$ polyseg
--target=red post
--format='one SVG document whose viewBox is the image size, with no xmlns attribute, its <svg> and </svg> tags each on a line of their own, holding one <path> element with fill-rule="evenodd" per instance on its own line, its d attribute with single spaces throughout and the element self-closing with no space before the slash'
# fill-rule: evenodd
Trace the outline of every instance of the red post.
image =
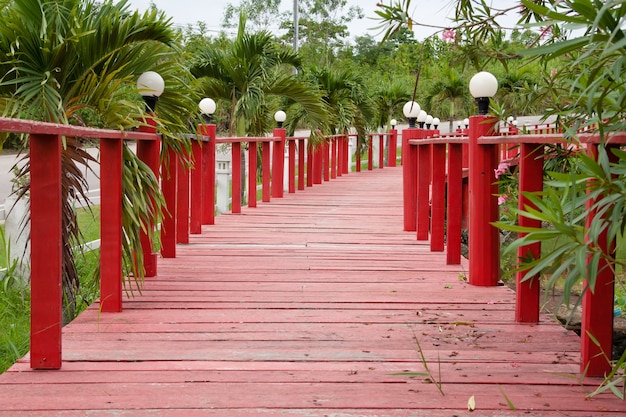
<svg viewBox="0 0 626 417">
<path fill-rule="evenodd" d="M 611 371 L 611 366 L 613 338 L 613 318 L 615 269 L 604 256 L 599 259 L 595 284 L 593 287 L 588 280 L 583 281 L 584 290 L 582 304 L 581 337 L 581 374 L 592 377 L 602 377 Z M 598 238 L 596 247 L 600 249 L 604 254 L 614 256 L 615 248 L 615 240 L 608 241 L 607 231 L 603 230 Z M 596 199 L 588 200 L 587 204 L 588 214 L 586 226 L 588 230 L 594 217 L 599 214 L 592 207 L 601 196 Z M 598 145 L 588 145 L 588 153 L 597 160 L 598 152 Z M 611 151 L 611 146 L 607 146 L 606 151 L 608 153 L 610 162 L 616 162 L 617 158 Z M 592 255 L 587 257 L 587 268 L 591 267 Z M 596 340 L 597 344 L 592 339 Z"/>
<path fill-rule="evenodd" d="M 284 170 L 284 154 L 286 134 L 286 130 L 283 128 L 275 128 L 273 131 L 273 136 L 281 138 L 279 141 L 274 142 L 274 149 L 272 165 L 272 197 L 277 198 L 283 198 Z"/>
<path fill-rule="evenodd" d="M 332 138 L 326 138 L 322 145 L 323 165 L 323 180 L 327 182 L 330 180 L 330 171 L 329 167 L 330 163 L 330 157 L 329 153 L 331 149 L 329 145 L 329 140 L 332 140 Z"/>
<path fill-rule="evenodd" d="M 313 174 L 315 162 L 313 155 L 314 153 L 313 149 L 313 145 L 309 141 L 307 144 L 307 173 L 306 178 L 307 176 L 306 184 L 307 182 L 307 187 L 312 187 L 313 183 Z"/>
<path fill-rule="evenodd" d="M 408 141 L 416 137 L 418 131 L 414 128 L 411 128 L 403 130 L 403 190 L 404 214 L 404 231 L 416 231 L 416 176 L 416 146 L 409 146 Z"/>
<path fill-rule="evenodd" d="M 384 136 L 383 134 L 379 134 L 379 169 L 383 169 L 384 167 Z"/>
<path fill-rule="evenodd" d="M 338 160 L 337 165 L 337 177 L 339 177 L 343 175 L 344 168 L 343 167 L 345 162 L 344 151 L 345 149 L 343 143 L 343 137 L 338 137 L 335 139 L 337 142 L 337 155 Z M 359 157 L 358 153 L 357 152 L 357 157 Z"/>
<path fill-rule="evenodd" d="M 333 136 L 331 140 L 332 141 L 331 154 L 331 179 L 336 179 L 337 177 L 337 164 L 338 160 L 337 155 L 338 148 L 337 143 L 337 137 Z"/>
<path fill-rule="evenodd" d="M 305 139 L 299 139 L 298 142 L 298 190 L 305 190 L 305 167 L 306 163 L 305 156 L 306 144 Z"/>
<path fill-rule="evenodd" d="M 148 165 L 157 179 L 159 179 L 160 155 L 160 148 L 161 144 L 159 139 L 155 136 L 155 140 L 146 140 L 138 141 L 136 150 L 138 158 Z M 150 224 L 145 226 L 149 233 L 141 231 L 140 240 L 142 248 L 144 268 L 146 277 L 153 277 L 157 275 L 157 253 L 153 252 L 152 235 L 155 230 L 155 224 Z M 147 125 L 141 125 L 138 130 L 143 132 L 156 134 L 156 120 L 151 117 L 146 120 Z"/>
<path fill-rule="evenodd" d="M 190 174 L 185 155 L 178 156 L 178 165 L 177 182 L 178 186 L 177 191 L 177 223 L 176 243 L 189 244 L 189 214 L 190 198 L 189 194 L 190 190 Z"/>
<path fill-rule="evenodd" d="M 30 206 L 31 228 L 31 325 L 30 336 L 31 340 L 30 367 L 36 369 L 60 369 L 62 362 L 61 354 L 62 302 L 62 212 L 61 189 L 61 137 L 57 135 L 34 135 L 30 135 Z"/>
<path fill-rule="evenodd" d="M 100 183 L 101 193 L 101 216 L 100 223 L 101 235 L 100 258 L 101 291 L 100 300 L 100 311 L 105 312 L 122 312 L 122 181 L 122 151 L 123 143 L 121 139 L 100 139 L 100 150 L 101 166 L 106 168 L 101 171 Z"/>
<path fill-rule="evenodd" d="M 495 121 L 493 116 L 478 115 L 470 117 L 469 138 L 469 162 L 470 166 L 469 177 L 469 250 L 470 261 L 469 270 L 469 284 L 480 286 L 496 286 L 500 276 L 499 266 L 500 254 L 499 232 L 497 228 L 490 223 L 497 222 L 499 216 L 497 198 L 498 187 L 495 182 L 494 171 L 497 166 L 497 145 L 478 145 L 478 138 L 492 134 Z"/>
<path fill-rule="evenodd" d="M 350 171 L 351 167 L 350 153 L 349 148 L 350 142 L 350 138 L 349 134 L 346 133 L 344 138 L 341 139 L 344 148 L 343 153 L 344 158 L 343 163 L 343 173 L 347 175 Z"/>
<path fill-rule="evenodd" d="M 202 176 L 205 162 L 203 161 L 202 142 L 198 139 L 193 139 L 191 145 L 192 146 L 193 166 L 191 170 L 190 212 L 189 233 L 192 234 L 201 234 L 202 218 L 203 186 Z"/>
<path fill-rule="evenodd" d="M 446 162 L 446 143 L 432 144 L 432 196 L 431 219 L 431 238 L 430 247 L 431 251 L 444 251 L 445 227 L 445 190 L 446 174 L 445 170 Z"/>
<path fill-rule="evenodd" d="M 448 145 L 447 202 L 447 247 L 446 260 L 447 264 L 460 264 L 461 260 L 461 228 L 463 212 L 462 203 L 463 198 L 462 191 L 463 187 L 462 168 L 462 144 L 451 144 Z"/>
<path fill-rule="evenodd" d="M 295 177 L 296 155 L 296 142 L 294 139 L 290 139 L 288 146 L 289 158 L 289 169 L 288 176 L 289 174 L 288 185 L 288 193 L 295 193 Z"/>
<path fill-rule="evenodd" d="M 355 170 L 357 172 L 361 172 L 361 149 L 358 142 L 358 138 L 357 141 L 357 143 L 355 155 L 355 165 L 356 163 Z"/>
<path fill-rule="evenodd" d="M 166 158 L 163 159 L 161 167 L 162 173 L 162 191 L 166 205 L 161 228 L 161 243 L 162 241 L 161 254 L 163 258 L 176 258 L 176 233 L 177 229 L 176 225 L 177 217 L 177 172 L 178 164 L 177 157 L 173 149 L 168 148 Z"/>
<path fill-rule="evenodd" d="M 237 214 L 241 213 L 241 203 L 242 205 L 241 196 L 241 142 L 232 142 L 232 157 L 231 196 L 232 200 L 231 205 L 231 211 L 233 214 Z"/>
<path fill-rule="evenodd" d="M 397 163 L 396 164 L 397 141 L 397 131 L 395 128 L 391 128 L 389 135 L 389 140 L 388 159 L 387 163 L 389 167 L 396 167 Z"/>
<path fill-rule="evenodd" d="M 523 143 L 520 146 L 520 156 L 519 191 L 518 206 L 519 210 L 526 210 L 530 207 L 536 208 L 524 194 L 528 192 L 541 192 L 543 188 L 543 146 Z M 517 271 L 516 276 L 516 321 L 524 323 L 539 323 L 540 299 L 540 276 L 536 275 L 524 281 L 525 271 Z M 530 245 L 520 247 L 517 251 L 517 259 L 537 259 L 541 254 L 541 243 L 537 242 Z M 518 215 L 518 224 L 522 227 L 541 228 L 541 221 Z M 523 237 L 526 233 L 520 233 L 519 238 Z"/>
<path fill-rule="evenodd" d="M 368 170 L 373 170 L 373 136 L 369 134 L 368 139 Z"/>
<path fill-rule="evenodd" d="M 257 207 L 257 148 L 257 142 L 249 142 L 248 147 L 248 206 L 253 208 Z"/>
<path fill-rule="evenodd" d="M 322 184 L 323 160 L 322 150 L 323 146 L 319 143 L 314 150 L 313 153 L 314 162 L 313 167 L 313 184 Z"/>
<path fill-rule="evenodd" d="M 422 145 L 417 147 L 417 203 L 416 222 L 417 240 L 428 240 L 429 236 L 430 212 L 430 191 L 431 169 L 431 149 L 430 145 Z M 426 137 L 427 131 L 424 129 L 417 129 L 418 140 Z"/>
<path fill-rule="evenodd" d="M 270 202 L 271 197 L 270 182 L 270 143 L 266 141 L 262 143 L 261 147 L 262 175 L 262 202 Z"/>
<path fill-rule="evenodd" d="M 213 225 L 215 222 L 215 201 L 216 167 L 216 124 L 201 124 L 198 128 L 198 133 L 209 138 L 209 141 L 204 143 L 202 147 L 203 153 L 203 180 L 204 184 L 202 202 L 202 224 Z"/>
</svg>

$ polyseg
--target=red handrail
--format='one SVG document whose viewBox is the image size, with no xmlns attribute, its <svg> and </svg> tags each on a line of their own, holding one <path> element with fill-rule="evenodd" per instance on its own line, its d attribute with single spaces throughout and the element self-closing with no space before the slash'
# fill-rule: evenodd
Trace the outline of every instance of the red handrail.
<svg viewBox="0 0 626 417">
<path fill-rule="evenodd" d="M 457 138 L 452 135 L 443 135 L 438 138 L 424 139 L 424 129 L 408 129 L 403 132 L 405 155 L 404 179 L 405 189 L 404 198 L 405 230 L 418 230 L 418 239 L 425 237 L 419 233 L 430 233 L 431 250 L 443 250 L 443 224 L 447 223 L 447 263 L 460 262 L 460 223 L 462 212 L 460 197 L 464 181 L 460 162 L 467 157 L 461 155 L 462 146 L 469 144 L 469 200 L 470 212 L 469 223 L 470 283 L 474 285 L 496 285 L 499 275 L 500 244 L 497 229 L 491 224 L 498 219 L 497 185 L 494 173 L 500 158 L 509 157 L 508 149 L 519 147 L 519 205 L 520 210 L 525 210 L 531 203 L 523 194 L 543 190 L 543 149 L 546 144 L 572 144 L 563 134 L 550 133 L 522 135 L 511 132 L 497 136 L 490 130 L 494 125 L 489 116 L 474 116 L 470 121 L 469 136 Z M 586 291 L 583 300 L 583 327 L 581 333 L 581 371 L 588 376 L 601 376 L 611 368 L 603 353 L 611 352 L 613 311 L 613 268 L 604 268 L 599 273 L 594 292 Z M 539 321 L 539 303 L 540 289 L 536 279 L 522 280 L 525 274 L 522 270 L 517 275 L 516 322 L 535 323 Z M 598 134 L 581 133 L 576 141 L 587 147 L 589 153 L 593 156 L 601 138 Z M 609 134 L 603 140 L 609 147 L 626 145 L 626 132 Z M 519 248 L 517 257 L 538 256 L 541 246 L 537 243 Z M 541 227 L 540 222 L 520 216 L 517 220 L 521 226 Z M 447 183 L 447 220 L 440 214 L 446 194 L 441 182 L 443 177 Z M 427 208 L 430 203 L 430 212 L 420 211 L 420 205 Z M 447 170 L 442 169 L 447 154 Z M 554 128 L 545 127 L 545 131 L 554 132 Z M 498 152 L 501 147 L 508 152 Z M 611 249 L 603 246 L 604 251 Z"/>
</svg>

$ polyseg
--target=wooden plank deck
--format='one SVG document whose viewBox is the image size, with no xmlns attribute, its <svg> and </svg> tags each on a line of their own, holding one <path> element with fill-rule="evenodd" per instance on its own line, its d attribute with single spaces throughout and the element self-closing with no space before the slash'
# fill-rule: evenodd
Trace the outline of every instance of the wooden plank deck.
<svg viewBox="0 0 626 417">
<path fill-rule="evenodd" d="M 158 277 L 147 281 L 142 294 L 125 301 L 123 313 L 100 313 L 96 304 L 64 329 L 62 371 L 31 371 L 25 358 L 0 377 L 0 416 L 225 416 L 232 417 L 255 416 L 415 416 L 446 417 L 467 415 L 468 398 L 475 396 L 477 416 L 613 416 L 626 412 L 626 403 L 607 394 L 590 400 L 585 397 L 600 381 L 596 379 L 578 379 L 579 339 L 546 316 L 540 325 L 514 324 L 514 293 L 506 287 L 472 287 L 462 281 L 466 266 L 446 266 L 444 253 L 430 253 L 426 242 L 416 242 L 414 233 L 402 232 L 401 167 L 347 175 L 236 215 L 221 215 L 214 226 L 204 226 L 202 235 L 193 236 L 189 245 L 178 245 L 178 259 L 160 259 Z M 396 375 L 415 371 L 419 376 Z M 427 377 L 423 357 L 431 374 Z"/>
</svg>

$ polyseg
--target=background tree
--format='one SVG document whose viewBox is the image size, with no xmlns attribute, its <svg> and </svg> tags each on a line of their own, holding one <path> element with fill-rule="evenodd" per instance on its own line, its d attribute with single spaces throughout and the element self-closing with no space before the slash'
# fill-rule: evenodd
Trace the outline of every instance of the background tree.
<svg viewBox="0 0 626 417">
<path fill-rule="evenodd" d="M 172 135 L 188 123 L 180 117 L 189 113 L 191 98 L 182 91 L 186 81 L 184 68 L 177 64 L 174 55 L 177 38 L 165 16 L 153 10 L 142 15 L 129 11 L 127 2 L 84 0 L 47 1 L 41 0 L 17 0 L 3 3 L 0 14 L 4 23 L 0 28 L 0 72 L 4 75 L 0 82 L 0 109 L 5 116 L 68 124 L 75 124 L 126 129 L 136 127 L 143 116 L 143 105 L 134 85 L 138 75 L 147 70 L 158 70 L 168 82 L 168 92 L 164 95 L 159 111 L 162 117 L 159 122 L 166 135 L 166 143 L 179 147 Z M 159 218 L 159 187 L 152 172 L 126 148 L 124 152 L 124 255 L 125 265 L 139 280 L 143 271 L 134 268 L 134 254 L 140 257 L 139 234 L 142 225 Z M 79 283 L 75 266 L 73 248 L 80 237 L 72 200 L 86 194 L 86 182 L 79 166 L 91 157 L 83 150 L 81 138 L 66 138 L 62 161 L 63 197 L 63 282 L 67 319 L 72 317 Z M 21 197 L 27 194 L 28 181 L 20 193 Z M 26 177 L 29 169 L 27 164 L 20 175 Z"/>
</svg>

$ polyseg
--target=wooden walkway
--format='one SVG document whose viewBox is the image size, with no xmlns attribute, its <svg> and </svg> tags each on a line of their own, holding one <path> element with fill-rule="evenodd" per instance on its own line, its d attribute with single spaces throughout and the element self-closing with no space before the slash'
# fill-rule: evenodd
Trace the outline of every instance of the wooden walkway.
<svg viewBox="0 0 626 417">
<path fill-rule="evenodd" d="M 160 259 L 158 277 L 147 281 L 143 293 L 125 302 L 123 314 L 99 314 L 96 304 L 63 330 L 63 370 L 42 372 L 30 370 L 26 358 L 0 377 L 0 416 L 225 416 L 232 417 L 255 416 L 415 416 L 446 417 L 467 415 L 468 398 L 475 397 L 476 416 L 613 416 L 626 412 L 626 404 L 610 395 L 585 399 L 600 380 L 578 378 L 579 341 L 576 335 L 564 330 L 547 316 L 539 326 L 514 324 L 514 293 L 506 287 L 471 287 L 463 281 L 465 266 L 446 266 L 444 253 L 430 253 L 426 242 L 416 242 L 414 233 L 402 232 L 401 167 L 347 175 L 236 215 L 220 215 L 215 226 L 205 226 L 202 235 L 192 236 L 191 244 L 178 246 L 178 259 Z"/>
</svg>

